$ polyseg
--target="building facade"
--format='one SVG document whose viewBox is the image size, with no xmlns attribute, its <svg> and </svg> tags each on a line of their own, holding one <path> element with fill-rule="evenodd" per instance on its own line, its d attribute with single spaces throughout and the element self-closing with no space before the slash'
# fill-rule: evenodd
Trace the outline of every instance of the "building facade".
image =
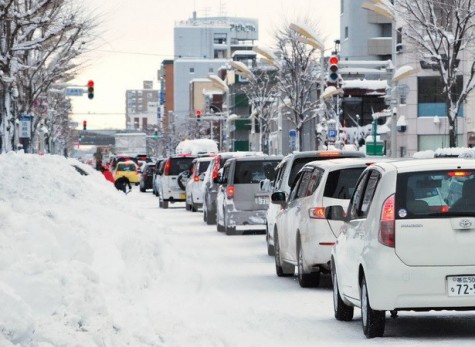
<svg viewBox="0 0 475 347">
<path fill-rule="evenodd" d="M 257 19 L 237 17 L 197 17 L 194 12 L 192 18 L 175 23 L 174 34 L 174 53 L 175 57 L 174 66 L 174 114 L 176 123 L 184 123 L 186 118 L 194 116 L 194 110 L 190 108 L 189 95 L 190 80 L 200 78 L 206 78 L 211 74 L 217 75 L 219 69 L 231 60 L 234 52 L 238 50 L 251 50 L 258 37 L 258 24 Z"/>
<path fill-rule="evenodd" d="M 126 90 L 126 129 L 145 130 L 150 126 L 157 126 L 158 122 L 159 98 L 159 91 L 153 89 L 153 81 L 144 81 L 144 88 L 137 90 Z"/>
</svg>

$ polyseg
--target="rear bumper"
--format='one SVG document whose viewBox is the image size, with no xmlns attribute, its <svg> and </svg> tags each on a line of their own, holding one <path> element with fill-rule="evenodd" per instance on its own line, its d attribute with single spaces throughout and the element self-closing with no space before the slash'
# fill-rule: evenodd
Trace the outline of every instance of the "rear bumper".
<svg viewBox="0 0 475 347">
<path fill-rule="evenodd" d="M 244 211 L 237 210 L 229 208 L 226 208 L 227 224 L 228 226 L 251 225 L 260 225 L 264 226 L 266 223 L 266 210 Z"/>
<path fill-rule="evenodd" d="M 378 310 L 421 310 L 444 309 L 475 309 L 475 296 L 455 297 L 448 295 L 447 276 L 468 275 L 475 275 L 475 266 L 440 266 L 436 267 L 422 266 L 408 266 L 402 263 L 393 252 L 388 252 L 383 257 L 379 256 L 372 270 L 365 269 L 365 274 L 367 281 L 370 300 L 372 308 Z M 368 263 L 373 260 L 367 259 Z"/>
</svg>

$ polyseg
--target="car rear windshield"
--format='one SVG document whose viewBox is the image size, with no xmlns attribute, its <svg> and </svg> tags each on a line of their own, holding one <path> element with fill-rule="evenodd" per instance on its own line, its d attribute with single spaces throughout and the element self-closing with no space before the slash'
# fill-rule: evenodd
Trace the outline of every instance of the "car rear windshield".
<svg viewBox="0 0 475 347">
<path fill-rule="evenodd" d="M 200 174 L 206 171 L 208 168 L 210 164 L 210 161 L 203 161 L 199 162 L 199 174 Z"/>
<path fill-rule="evenodd" d="M 468 170 L 445 170 L 443 171 L 430 171 L 399 174 L 397 179 L 396 198 L 396 218 L 402 219 L 413 218 L 430 218 L 436 216 L 440 217 L 467 216 L 475 216 L 475 171 Z"/>
<path fill-rule="evenodd" d="M 271 181 L 275 179 L 275 168 L 280 161 L 272 160 L 262 161 L 238 161 L 235 168 L 234 181 L 235 184 L 239 184 L 258 183 L 263 180 L 267 178 Z"/>
<path fill-rule="evenodd" d="M 184 171 L 189 170 L 191 167 L 192 163 L 195 158 L 193 157 L 182 157 L 178 158 L 171 158 L 171 163 L 169 173 L 169 175 L 177 175 Z"/>
<path fill-rule="evenodd" d="M 137 166 L 134 164 L 125 164 L 120 163 L 119 165 L 118 163 L 118 171 L 135 171 L 137 170 Z"/>
<path fill-rule="evenodd" d="M 350 169 L 345 169 L 333 171 L 329 173 L 325 187 L 324 194 L 325 197 L 340 199 L 350 199 L 352 195 L 358 179 L 364 168 L 348 168 Z"/>
</svg>

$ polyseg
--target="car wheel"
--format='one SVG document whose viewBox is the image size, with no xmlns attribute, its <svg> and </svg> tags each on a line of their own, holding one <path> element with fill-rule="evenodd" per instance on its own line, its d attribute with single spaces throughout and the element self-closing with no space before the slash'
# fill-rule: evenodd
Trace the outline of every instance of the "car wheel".
<svg viewBox="0 0 475 347">
<path fill-rule="evenodd" d="M 268 228 L 268 226 L 266 223 L 266 237 L 267 253 L 269 256 L 273 256 L 275 255 L 274 246 L 270 244 L 270 236 Z"/>
<path fill-rule="evenodd" d="M 187 203 L 189 202 L 185 202 L 185 207 L 186 211 L 190 211 L 191 209 L 190 205 Z"/>
<path fill-rule="evenodd" d="M 285 263 L 282 263 L 280 257 L 280 249 L 277 231 L 275 231 L 274 236 L 275 263 L 276 273 L 278 277 L 289 277 L 294 275 L 295 269 L 293 265 Z"/>
<path fill-rule="evenodd" d="M 169 206 L 169 202 L 164 200 L 162 202 L 162 207 L 163 209 L 167 209 Z"/>
<path fill-rule="evenodd" d="M 177 177 L 177 182 L 179 187 L 184 191 L 186 190 L 186 185 L 188 178 L 189 175 L 187 171 L 182 171 Z"/>
<path fill-rule="evenodd" d="M 382 337 L 384 333 L 385 327 L 385 311 L 374 310 L 371 308 L 368 294 L 367 285 L 365 278 L 363 277 L 361 284 L 360 292 L 361 298 L 361 311 L 363 331 L 367 338 Z"/>
<path fill-rule="evenodd" d="M 222 232 L 226 230 L 225 229 L 224 225 L 221 225 L 219 219 L 220 218 L 216 218 L 216 222 L 217 230 L 218 232 Z"/>
<path fill-rule="evenodd" d="M 194 204 L 192 204 L 191 207 L 191 211 L 193 212 L 197 212 L 198 211 L 198 207 Z"/>
<path fill-rule="evenodd" d="M 342 321 L 351 321 L 353 317 L 354 313 L 354 307 L 352 306 L 346 305 L 343 301 L 339 292 L 336 270 L 332 260 L 332 273 L 331 271 L 333 290 L 333 295 L 334 315 L 337 320 Z"/>
<path fill-rule="evenodd" d="M 208 225 L 207 220 L 208 222 L 207 214 L 206 210 L 203 209 L 203 221 L 207 223 Z"/>
<path fill-rule="evenodd" d="M 145 187 L 141 184 L 140 185 L 140 192 L 146 192 L 146 191 Z"/>
<path fill-rule="evenodd" d="M 297 243 L 297 262 L 298 278 L 299 284 L 302 288 L 311 287 L 316 287 L 319 285 L 320 277 L 320 272 L 305 273 L 304 268 L 304 263 L 303 259 L 304 259 L 300 238 Z"/>
<path fill-rule="evenodd" d="M 207 217 L 206 223 L 209 225 L 217 224 L 216 223 L 216 214 L 211 212 L 211 214 L 208 210 L 206 213 Z"/>
<path fill-rule="evenodd" d="M 230 226 L 229 223 L 228 218 L 227 220 L 226 215 L 225 213 L 223 220 L 224 218 L 224 227 L 226 235 L 235 235 L 236 233 L 236 227 L 234 226 Z"/>
</svg>

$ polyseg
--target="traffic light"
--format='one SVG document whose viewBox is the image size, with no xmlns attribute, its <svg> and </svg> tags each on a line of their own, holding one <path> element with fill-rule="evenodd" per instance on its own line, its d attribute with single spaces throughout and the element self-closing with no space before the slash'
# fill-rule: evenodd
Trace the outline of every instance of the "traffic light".
<svg viewBox="0 0 475 347">
<path fill-rule="evenodd" d="M 199 123 L 201 119 L 202 112 L 201 110 L 196 110 L 196 118 Z"/>
<path fill-rule="evenodd" d="M 83 120 L 83 130 L 87 130 L 87 121 L 85 120 Z"/>
<path fill-rule="evenodd" d="M 93 80 L 89 80 L 87 84 L 88 97 L 89 99 L 93 99 L 94 97 L 94 82 Z"/>
<path fill-rule="evenodd" d="M 340 76 L 338 72 L 338 66 L 339 60 L 338 56 L 334 55 L 331 55 L 328 61 L 328 70 L 327 84 L 331 86 L 335 86 L 338 87 L 338 85 L 337 85 L 340 80 Z"/>
<path fill-rule="evenodd" d="M 156 127 L 154 130 L 154 136 L 153 134 L 154 139 L 158 139 L 159 137 L 158 133 L 158 129 Z"/>
</svg>

